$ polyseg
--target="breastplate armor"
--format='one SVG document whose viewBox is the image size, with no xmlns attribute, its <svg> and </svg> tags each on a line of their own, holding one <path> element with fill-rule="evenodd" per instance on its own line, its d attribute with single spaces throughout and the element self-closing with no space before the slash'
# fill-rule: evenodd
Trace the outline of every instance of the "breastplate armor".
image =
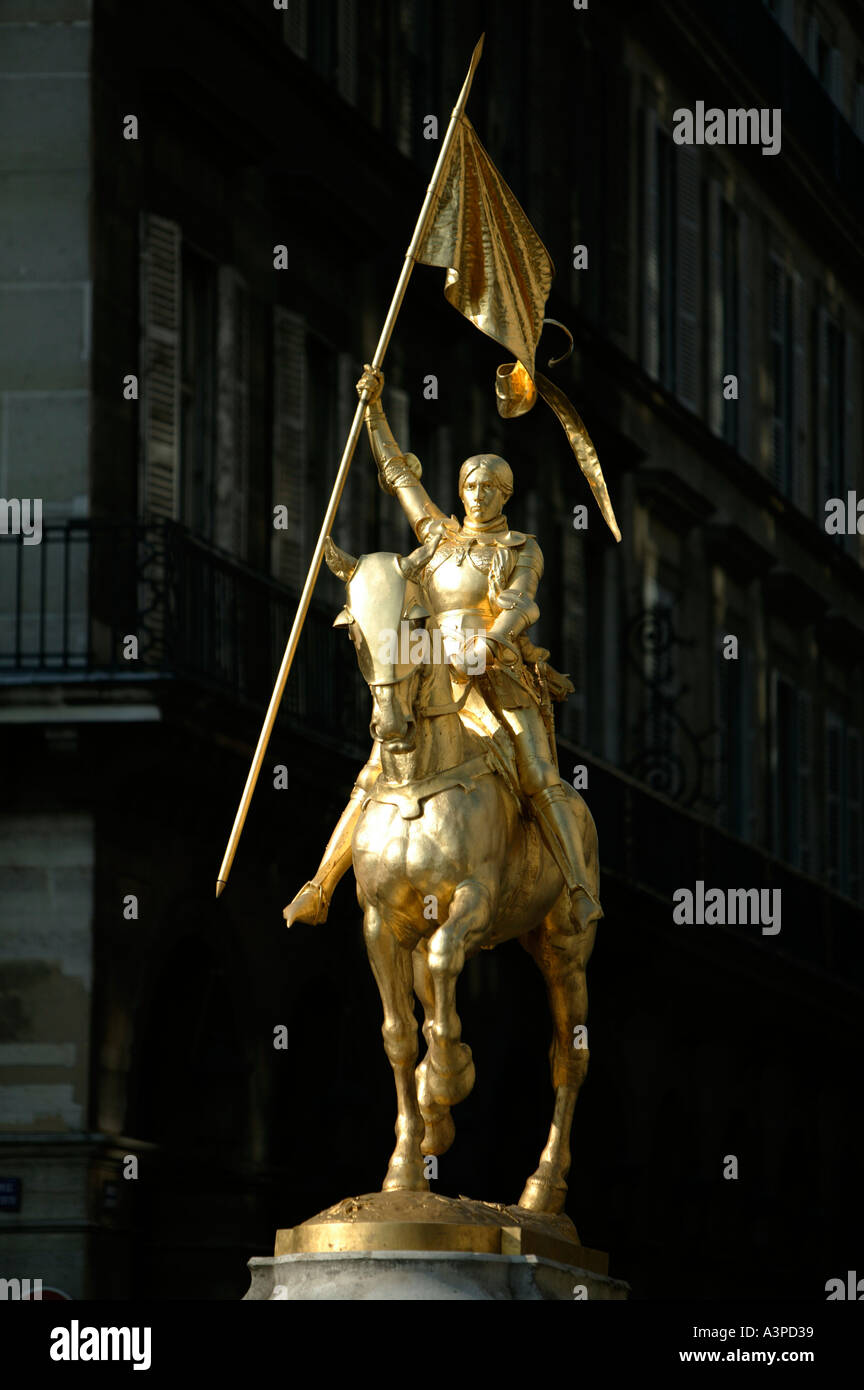
<svg viewBox="0 0 864 1390">
<path fill-rule="evenodd" d="M 513 551 L 490 543 L 444 538 L 425 572 L 425 587 L 430 605 L 436 616 L 455 610 L 472 610 L 482 616 L 484 628 L 490 628 L 496 615 L 489 598 L 489 576 L 496 551 L 503 550 L 506 563 L 505 575 L 512 567 Z"/>
</svg>

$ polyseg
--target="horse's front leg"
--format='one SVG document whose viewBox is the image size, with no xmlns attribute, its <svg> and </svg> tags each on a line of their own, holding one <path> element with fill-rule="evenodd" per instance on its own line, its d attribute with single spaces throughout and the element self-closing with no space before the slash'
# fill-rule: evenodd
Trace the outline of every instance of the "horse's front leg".
<svg viewBox="0 0 864 1390">
<path fill-rule="evenodd" d="M 432 1023 L 428 1031 L 429 1051 L 421 1072 L 422 1087 L 421 1104 L 453 1105 L 464 1099 L 473 1087 L 475 1075 L 470 1047 L 461 1042 L 461 1024 L 455 1004 L 456 984 L 463 968 L 468 948 L 487 934 L 493 915 L 493 902 L 489 889 L 476 878 L 460 883 L 454 893 L 447 920 L 429 940 L 427 961 L 434 991 L 434 1007 Z"/>
<path fill-rule="evenodd" d="M 418 1104 L 414 1076 L 418 1052 L 417 1025 L 413 1010 L 413 977 L 412 952 L 399 944 L 384 922 L 378 909 L 366 903 L 364 909 L 364 934 L 369 960 L 380 992 L 384 1015 L 382 1030 L 385 1050 L 393 1068 L 397 1094 L 396 1146 L 390 1160 L 382 1190 L 405 1189 L 419 1191 L 428 1190 L 428 1181 L 424 1176 L 424 1162 L 420 1146 L 425 1131 Z"/>
</svg>

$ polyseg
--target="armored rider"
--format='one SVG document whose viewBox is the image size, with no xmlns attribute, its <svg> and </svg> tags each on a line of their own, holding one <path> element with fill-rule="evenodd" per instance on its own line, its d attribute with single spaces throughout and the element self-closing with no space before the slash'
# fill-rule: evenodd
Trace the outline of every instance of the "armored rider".
<svg viewBox="0 0 864 1390">
<path fill-rule="evenodd" d="M 577 928 L 601 911 L 588 890 L 581 842 L 552 753 L 537 682 L 528 667 L 549 654 L 531 645 L 525 631 L 540 617 L 535 597 L 543 569 L 543 557 L 535 537 L 509 529 L 503 508 L 513 489 L 512 471 L 504 459 L 492 454 L 473 455 L 461 465 L 458 491 L 466 513 L 463 525 L 440 511 L 422 485 L 419 459 L 398 449 L 380 401 L 384 376 L 367 367 L 356 389 L 367 394 L 366 423 L 383 490 L 397 497 L 419 541 L 431 551 L 422 582 L 428 604 L 442 630 L 460 628 L 468 637 L 460 655 L 450 646 L 450 661 L 463 679 L 485 666 L 486 699 L 509 724 L 520 784 L 570 892 L 571 919 Z M 334 831 L 315 877 L 302 888 L 283 913 L 289 926 L 296 920 L 315 923 L 325 922 L 334 888 L 351 864 L 351 841 L 363 800 L 370 794 L 381 771 L 378 744 L 352 789 L 350 800 Z M 567 679 L 544 667 L 554 698 L 563 698 L 573 688 Z"/>
</svg>

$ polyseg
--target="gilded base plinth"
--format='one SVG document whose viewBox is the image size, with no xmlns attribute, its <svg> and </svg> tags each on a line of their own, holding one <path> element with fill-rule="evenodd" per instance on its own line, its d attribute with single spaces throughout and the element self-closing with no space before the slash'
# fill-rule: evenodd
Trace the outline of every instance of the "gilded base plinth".
<svg viewBox="0 0 864 1390">
<path fill-rule="evenodd" d="M 462 1197 L 455 1199 L 436 1194 L 398 1191 L 367 1194 L 342 1201 L 296 1227 L 277 1231 L 274 1256 L 358 1252 L 455 1252 L 492 1255 L 533 1256 L 602 1275 L 608 1274 L 608 1254 L 581 1246 L 574 1223 L 567 1217 L 539 1214 L 519 1207 L 476 1201 Z"/>
</svg>

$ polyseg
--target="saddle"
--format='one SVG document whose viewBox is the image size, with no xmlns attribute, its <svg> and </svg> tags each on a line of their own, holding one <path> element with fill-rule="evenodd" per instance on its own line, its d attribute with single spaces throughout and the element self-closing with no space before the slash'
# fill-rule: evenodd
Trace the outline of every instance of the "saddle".
<svg viewBox="0 0 864 1390">
<path fill-rule="evenodd" d="M 489 707 L 477 691 L 472 691 L 459 715 L 472 745 L 485 759 L 491 771 L 501 776 L 524 816 L 530 817 L 529 803 L 521 788 L 517 770 L 515 753 L 511 739 L 494 717 Z"/>
</svg>

